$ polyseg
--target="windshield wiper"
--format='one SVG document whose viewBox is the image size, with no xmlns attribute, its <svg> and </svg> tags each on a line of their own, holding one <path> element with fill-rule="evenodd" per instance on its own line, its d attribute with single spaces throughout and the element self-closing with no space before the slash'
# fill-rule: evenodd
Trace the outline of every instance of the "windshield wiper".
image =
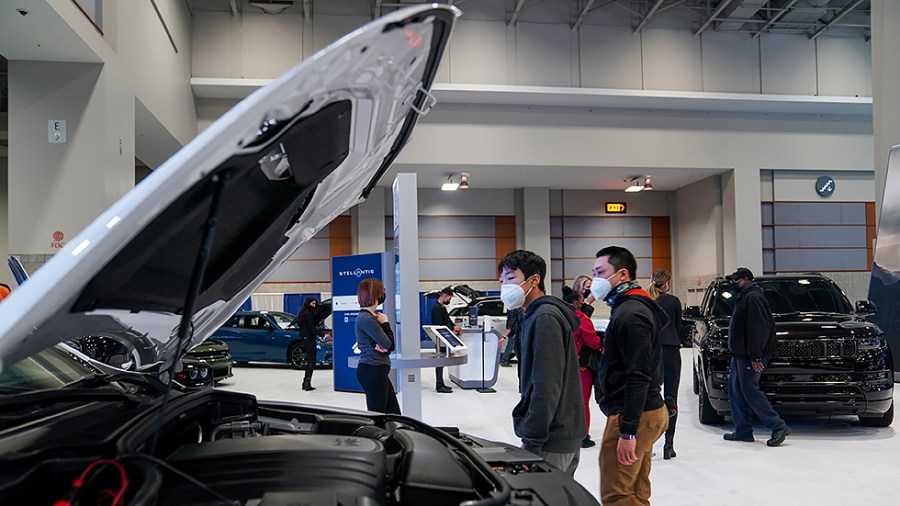
<svg viewBox="0 0 900 506">
<path fill-rule="evenodd" d="M 77 388 L 50 389 L 40 390 L 9 395 L 0 398 L 0 408 L 15 406 L 44 404 L 65 401 L 114 401 L 123 400 L 136 402 L 135 398 L 117 389 L 111 388 Z"/>
</svg>

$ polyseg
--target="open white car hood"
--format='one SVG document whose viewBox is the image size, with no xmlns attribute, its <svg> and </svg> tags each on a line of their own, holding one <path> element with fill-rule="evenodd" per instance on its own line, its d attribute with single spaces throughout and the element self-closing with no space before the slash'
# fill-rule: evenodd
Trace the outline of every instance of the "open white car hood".
<svg viewBox="0 0 900 506">
<path fill-rule="evenodd" d="M 425 5 L 400 10 L 367 24 L 294 67 L 270 85 L 255 92 L 214 123 L 93 222 L 0 305 L 0 369 L 56 343 L 87 336 L 110 336 L 133 347 L 141 370 L 156 371 L 177 357 L 177 333 L 201 245 L 210 217 L 215 216 L 208 257 L 198 289 L 185 350 L 195 346 L 217 329 L 282 262 L 330 221 L 365 198 L 405 144 L 420 112 L 426 112 L 434 103 L 428 92 L 458 11 L 447 6 Z"/>
</svg>

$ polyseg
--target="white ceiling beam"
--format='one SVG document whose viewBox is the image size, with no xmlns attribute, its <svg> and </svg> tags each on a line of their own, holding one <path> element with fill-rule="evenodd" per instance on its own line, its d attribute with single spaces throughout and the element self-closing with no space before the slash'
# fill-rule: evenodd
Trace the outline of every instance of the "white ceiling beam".
<svg viewBox="0 0 900 506">
<path fill-rule="evenodd" d="M 700 27 L 693 35 L 698 36 L 725 10 L 734 0 L 722 0 L 718 7 L 716 8 L 710 16 Z"/>
<path fill-rule="evenodd" d="M 791 10 L 794 6 L 799 0 L 790 0 L 783 8 L 769 19 L 759 31 L 752 36 L 752 39 L 756 39 L 762 32 L 764 32 L 770 28 Z"/>
<path fill-rule="evenodd" d="M 633 31 L 633 33 L 637 33 L 641 31 L 648 22 L 661 6 L 664 0 L 656 0 L 656 2 L 647 14 Z"/>
<path fill-rule="evenodd" d="M 519 15 L 524 5 L 525 0 L 518 0 L 517 4 L 512 17 L 507 26 L 515 26 Z"/>
<path fill-rule="evenodd" d="M 847 5 L 840 11 L 827 23 L 810 36 L 810 40 L 814 40 L 837 23 L 866 0 L 857 0 Z"/>
<path fill-rule="evenodd" d="M 596 0 L 589 0 L 585 5 L 575 23 L 572 28 L 573 31 L 577 31 L 580 26 L 589 12 Z"/>
</svg>

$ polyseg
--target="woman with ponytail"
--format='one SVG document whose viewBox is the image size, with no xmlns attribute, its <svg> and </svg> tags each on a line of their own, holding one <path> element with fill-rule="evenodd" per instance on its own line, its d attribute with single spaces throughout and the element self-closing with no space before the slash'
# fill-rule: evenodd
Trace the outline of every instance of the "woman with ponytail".
<svg viewBox="0 0 900 506">
<path fill-rule="evenodd" d="M 673 443 L 677 417 L 677 405 L 678 393 L 681 371 L 680 341 L 679 332 L 683 324 L 681 302 L 677 297 L 668 293 L 671 289 L 672 281 L 671 273 L 664 269 L 660 269 L 653 272 L 648 291 L 650 297 L 656 301 L 669 317 L 669 322 L 660 332 L 660 338 L 662 346 L 661 361 L 663 372 L 663 391 L 666 405 L 669 411 L 669 424 L 666 432 L 663 453 L 663 458 L 667 460 L 676 457 Z"/>
<path fill-rule="evenodd" d="M 596 362 L 593 363 L 593 369 L 582 360 L 583 355 L 593 350 L 600 351 L 602 344 L 601 339 L 595 330 L 592 321 L 583 311 L 585 305 L 583 293 L 563 285 L 563 300 L 573 306 L 581 324 L 579 328 L 573 330 L 576 347 L 576 352 L 579 357 L 579 371 L 581 379 L 587 434 L 582 442 L 581 448 L 590 448 L 597 444 L 590 438 L 590 396 L 593 385 L 596 366 Z"/>
</svg>

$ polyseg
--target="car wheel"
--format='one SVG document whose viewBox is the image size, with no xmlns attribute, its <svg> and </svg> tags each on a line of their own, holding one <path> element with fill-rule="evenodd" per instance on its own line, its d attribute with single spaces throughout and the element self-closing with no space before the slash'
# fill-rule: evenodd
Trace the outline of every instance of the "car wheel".
<svg viewBox="0 0 900 506">
<path fill-rule="evenodd" d="M 296 342 L 289 347 L 287 355 L 287 361 L 293 368 L 303 370 L 306 368 L 307 362 L 307 356 L 303 349 L 301 342 Z"/>
<path fill-rule="evenodd" d="M 872 427 L 887 427 L 892 424 L 894 415 L 894 406 L 892 402 L 890 407 L 883 415 L 871 417 L 861 415 L 859 416 L 860 422 L 863 426 Z"/>
<path fill-rule="evenodd" d="M 699 394 L 699 388 L 700 383 L 698 377 L 696 369 L 696 365 L 693 368 L 692 382 L 693 386 L 693 393 L 695 394 Z"/>
<path fill-rule="evenodd" d="M 704 384 L 699 381 L 699 407 L 698 411 L 700 423 L 707 425 L 724 423 L 724 417 L 712 408 L 708 394 Z"/>
</svg>

